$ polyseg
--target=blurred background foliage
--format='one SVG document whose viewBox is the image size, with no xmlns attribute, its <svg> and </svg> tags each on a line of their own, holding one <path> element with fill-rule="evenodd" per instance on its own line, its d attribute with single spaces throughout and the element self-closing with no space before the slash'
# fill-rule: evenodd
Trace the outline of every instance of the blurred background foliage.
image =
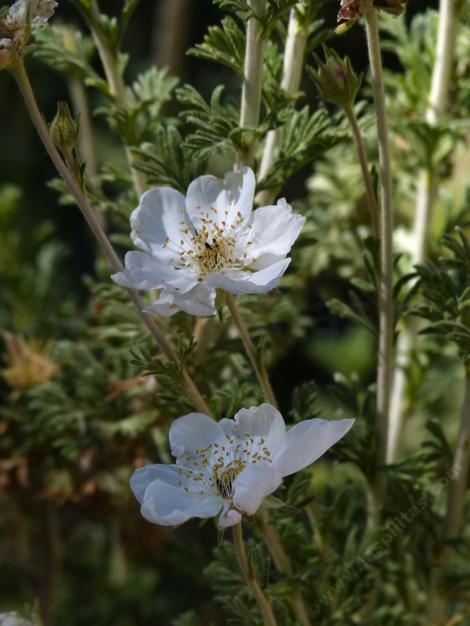
<svg viewBox="0 0 470 626">
<path fill-rule="evenodd" d="M 398 295 L 402 315 L 414 312 L 429 320 L 428 332 L 418 338 L 408 372 L 408 410 L 403 461 L 391 468 L 386 520 L 410 508 L 423 492 L 431 500 L 403 537 L 396 537 L 373 566 L 359 575 L 347 574 L 369 547 L 367 484 L 374 472 L 373 400 L 376 359 L 375 260 L 360 172 L 344 115 L 322 103 L 306 76 L 298 99 L 289 102 L 278 87 L 287 10 L 275 20 L 268 52 L 260 139 L 275 125 L 283 128 L 283 145 L 278 163 L 259 187 L 279 189 L 309 221 L 294 252 L 294 264 L 279 289 L 265 297 L 240 300 L 258 346 L 265 352 L 281 407 L 290 420 L 351 415 L 359 419 L 348 443 L 336 447 L 329 459 L 289 482 L 283 497 L 290 507 L 274 512 L 274 521 L 289 552 L 295 556 L 296 575 L 276 577 L 269 570 L 266 551 L 253 539 L 251 555 L 285 625 L 294 624 L 286 600 L 294 587 L 306 591 L 314 624 L 382 624 L 388 626 L 422 624 L 429 570 L 438 542 L 436 526 L 443 512 L 444 492 L 432 492 L 433 482 L 448 471 L 461 402 L 464 365 L 469 345 L 463 329 L 442 325 L 442 293 L 435 289 L 441 278 L 447 286 L 448 318 L 467 324 L 468 271 L 465 231 L 470 216 L 468 131 L 470 96 L 470 22 L 462 20 L 449 119 L 432 131 L 422 123 L 435 53 L 436 2 L 410 0 L 405 17 L 396 19 L 381 14 L 395 173 L 397 280 L 410 272 L 410 245 L 417 168 L 432 161 L 442 181 L 430 231 L 429 266 L 421 270 L 422 300 L 405 300 L 406 284 Z M 237 570 L 229 542 L 218 543 L 212 525 L 191 523 L 175 531 L 149 525 L 140 516 L 127 486 L 131 470 L 146 461 L 170 460 L 165 438 L 170 421 L 191 408 L 172 373 L 160 362 L 125 294 L 109 281 L 109 269 L 43 151 L 9 74 L 0 73 L 0 326 L 2 337 L 0 347 L 0 610 L 19 610 L 26 616 L 40 615 L 44 626 L 187 626 L 260 623 Z M 69 100 L 82 119 L 82 158 L 86 159 L 89 191 L 114 242 L 122 252 L 128 245 L 128 217 L 136 202 L 123 143 L 129 148 L 149 184 L 168 184 L 183 189 L 198 173 L 228 171 L 244 137 L 238 130 L 239 68 L 243 55 L 243 22 L 209 0 L 141 0 L 122 35 L 121 48 L 129 56 L 125 82 L 132 88 L 125 111 L 111 98 L 83 15 L 85 3 L 62 0 L 52 26 L 38 34 L 38 47 L 28 60 L 31 79 L 46 119 L 52 120 L 58 100 Z M 195 321 L 182 315 L 161 321 L 220 418 L 262 399 L 228 318 Z M 310 40 L 312 48 L 325 39 L 342 55 L 348 54 L 357 72 L 365 72 L 367 58 L 363 29 L 357 25 L 342 37 L 332 38 L 338 2 L 319 3 Z M 446 580 L 450 601 L 468 625 L 468 526 L 458 560 Z M 371 160 L 376 158 L 370 86 L 365 78 L 357 110 Z M 102 13 L 120 16 L 123 2 L 101 1 Z M 379 610 L 367 612 L 368 600 L 380 593 Z M 457 266 L 460 273 L 450 286 L 444 277 Z M 225 18 L 225 37 L 210 28 Z M 377 568 L 386 584 L 377 590 Z M 111 39 L 115 23 L 103 22 Z M 438 260 L 454 255 L 454 265 Z"/>
</svg>

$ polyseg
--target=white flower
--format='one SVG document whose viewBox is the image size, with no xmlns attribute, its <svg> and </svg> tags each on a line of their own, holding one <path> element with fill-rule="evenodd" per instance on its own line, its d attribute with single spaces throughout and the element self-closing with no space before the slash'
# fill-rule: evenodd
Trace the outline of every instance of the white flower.
<svg viewBox="0 0 470 626">
<path fill-rule="evenodd" d="M 24 28 L 28 20 L 32 29 L 40 28 L 46 25 L 50 17 L 52 17 L 58 4 L 55 0 L 17 0 L 10 8 L 4 20 L 4 22 L 9 30 L 13 32 Z"/>
<path fill-rule="evenodd" d="M 160 296 L 147 310 L 168 316 L 181 309 L 189 314 L 201 316 L 215 314 L 215 290 L 219 288 L 234 294 L 265 293 L 274 288 L 290 263 L 287 257 L 305 222 L 302 216 L 295 214 L 283 198 L 274 206 L 265 206 L 253 211 L 255 178 L 251 169 L 243 167 L 239 173 L 227 173 L 223 180 L 210 176 L 203 176 L 191 182 L 186 197 L 170 187 L 158 187 L 144 193 L 136 210 L 131 214 L 132 242 L 143 251 L 127 252 L 124 271 L 112 276 L 113 280 L 121 286 L 145 290 L 160 289 Z"/>
<path fill-rule="evenodd" d="M 189 414 L 175 420 L 170 429 L 169 438 L 171 451 L 176 460 L 175 465 L 149 465 L 135 471 L 130 482 L 134 494 L 141 505 L 141 513 L 150 522 L 170 526 L 178 525 L 193 517 L 204 518 L 218 516 L 218 526 L 225 527 L 237 524 L 244 515 L 253 515 L 259 508 L 264 498 L 279 487 L 283 478 L 306 467 L 315 461 L 348 432 L 354 419 L 333 420 L 311 419 L 300 422 L 288 430 L 280 413 L 270 404 L 240 410 L 233 419 L 226 419 L 216 422 L 206 415 L 198 413 Z"/>
</svg>

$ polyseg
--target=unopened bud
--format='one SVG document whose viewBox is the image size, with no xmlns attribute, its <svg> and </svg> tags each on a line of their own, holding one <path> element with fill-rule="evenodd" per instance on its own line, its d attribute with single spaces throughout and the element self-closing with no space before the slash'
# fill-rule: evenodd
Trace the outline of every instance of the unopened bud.
<svg viewBox="0 0 470 626">
<path fill-rule="evenodd" d="M 319 67 L 315 70 L 309 67 L 310 74 L 317 86 L 322 96 L 327 100 L 341 107 L 346 108 L 353 106 L 361 81 L 353 69 L 348 57 L 341 59 L 337 53 L 325 46 L 324 49 L 326 61 L 322 62 L 319 57 L 314 55 Z"/>
<path fill-rule="evenodd" d="M 63 151 L 68 151 L 75 147 L 78 140 L 79 128 L 78 122 L 74 120 L 67 103 L 60 101 L 58 104 L 58 109 L 55 117 L 50 125 L 50 134 L 56 146 Z"/>
</svg>

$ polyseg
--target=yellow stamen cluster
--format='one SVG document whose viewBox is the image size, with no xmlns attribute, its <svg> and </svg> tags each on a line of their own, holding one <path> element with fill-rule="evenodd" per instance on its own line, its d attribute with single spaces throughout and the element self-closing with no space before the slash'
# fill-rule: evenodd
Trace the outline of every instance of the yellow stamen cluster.
<svg viewBox="0 0 470 626">
<path fill-rule="evenodd" d="M 214 443 L 204 448 L 196 449 L 193 454 L 184 455 L 178 459 L 180 465 L 179 470 L 180 477 L 179 486 L 189 493 L 197 493 L 202 496 L 209 490 L 224 498 L 231 498 L 233 494 L 233 488 L 236 477 L 250 464 L 265 464 L 272 463 L 271 455 L 263 437 L 255 437 L 248 433 L 234 436 L 225 435 L 225 443 Z M 193 482 L 199 486 L 195 492 L 187 483 Z"/>
<path fill-rule="evenodd" d="M 220 221 L 217 210 L 211 205 L 210 212 L 201 218 L 198 230 L 194 230 L 190 228 L 184 218 L 184 209 L 181 209 L 180 229 L 181 237 L 179 241 L 174 241 L 167 237 L 163 245 L 178 254 L 180 261 L 178 265 L 178 269 L 196 269 L 201 279 L 210 274 L 229 269 L 242 269 L 251 262 L 247 249 L 254 241 L 247 241 L 244 253 L 237 253 L 237 233 L 244 222 L 242 215 L 238 211 L 236 219 L 233 223 L 228 224 L 229 210 L 224 210 L 224 219 Z M 252 229 L 247 224 L 246 229 Z"/>
</svg>

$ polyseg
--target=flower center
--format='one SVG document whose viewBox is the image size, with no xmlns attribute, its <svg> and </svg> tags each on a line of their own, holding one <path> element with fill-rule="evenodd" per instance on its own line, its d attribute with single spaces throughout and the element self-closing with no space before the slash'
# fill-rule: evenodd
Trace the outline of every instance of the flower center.
<svg viewBox="0 0 470 626">
<path fill-rule="evenodd" d="M 209 491 L 229 500 L 233 495 L 235 479 L 248 465 L 255 464 L 266 465 L 272 463 L 271 455 L 264 438 L 247 433 L 242 435 L 225 435 L 225 441 L 212 443 L 205 448 L 196 449 L 193 453 L 184 455 L 178 458 L 180 480 L 178 485 L 188 493 L 197 493 L 203 495 Z"/>
<path fill-rule="evenodd" d="M 178 269 L 196 269 L 201 279 L 209 274 L 231 269 L 242 269 L 250 263 L 248 250 L 253 241 L 246 241 L 244 253 L 237 249 L 237 241 L 239 230 L 243 223 L 243 218 L 239 212 L 234 224 L 227 225 L 228 211 L 225 211 L 224 219 L 220 221 L 211 217 L 207 214 L 200 219 L 198 230 L 191 230 L 183 218 L 180 221 L 181 231 L 181 239 L 177 241 L 166 239 L 163 246 L 171 249 L 179 255 Z M 217 215 L 215 207 L 209 207 L 212 212 Z M 251 225 L 247 225 L 246 229 L 251 229 Z"/>
<path fill-rule="evenodd" d="M 246 461 L 241 459 L 235 459 L 226 466 L 220 463 L 216 464 L 213 469 L 213 479 L 218 493 L 225 498 L 230 498 L 233 494 L 233 484 L 237 475 L 246 467 Z"/>
</svg>

